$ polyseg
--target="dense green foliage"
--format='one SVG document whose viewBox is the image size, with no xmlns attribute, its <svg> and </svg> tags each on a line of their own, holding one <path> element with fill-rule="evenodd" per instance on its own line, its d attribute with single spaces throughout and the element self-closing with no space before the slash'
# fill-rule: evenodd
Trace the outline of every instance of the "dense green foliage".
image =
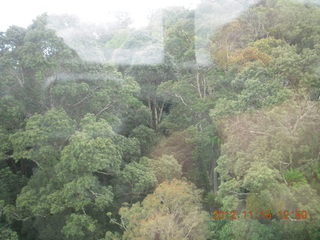
<svg viewBox="0 0 320 240">
<path fill-rule="evenodd" d="M 210 25 L 218 26 L 207 17 L 215 13 L 215 3 L 203 0 L 195 10 L 180 8 L 163 10 L 163 34 L 156 34 L 154 30 L 159 13 L 155 13 L 148 26 L 139 30 L 130 28 L 126 20 L 120 21 L 113 30 L 75 41 L 72 46 L 94 45 L 102 48 L 109 54 L 114 47 L 121 53 L 134 49 L 139 51 L 139 57 L 131 55 L 121 63 L 109 64 L 84 60 L 81 54 L 66 44 L 53 29 L 48 28 L 48 15 L 39 16 L 27 29 L 13 26 L 0 34 L 0 239 L 7 240 L 103 240 L 148 240 L 200 240 L 204 239 L 221 240 L 283 240 L 320 240 L 320 9 L 318 5 L 287 0 L 263 0 L 252 5 L 236 17 L 210 32 Z M 269 218 L 210 219 L 214 210 L 248 212 L 272 211 L 273 215 Z M 148 44 L 147 52 L 159 49 L 163 45 L 162 62 L 147 64 L 143 60 L 148 54 L 142 50 Z M 56 30 L 79 24 L 74 18 L 55 16 Z M 281 213 L 286 210 L 291 212 L 307 211 L 307 219 L 295 219 L 292 214 L 285 222 Z M 209 59 L 204 65 L 197 58 L 205 52 Z M 195 27 L 195 17 L 207 23 Z"/>
</svg>

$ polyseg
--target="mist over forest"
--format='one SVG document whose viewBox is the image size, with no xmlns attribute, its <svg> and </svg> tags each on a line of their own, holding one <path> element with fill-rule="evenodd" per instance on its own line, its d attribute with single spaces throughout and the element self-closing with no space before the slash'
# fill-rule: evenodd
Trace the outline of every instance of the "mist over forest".
<svg viewBox="0 0 320 240">
<path fill-rule="evenodd" d="M 194 9 L 180 6 L 159 9 L 150 13 L 146 26 L 136 27 L 128 14 L 122 13 L 110 24 L 90 23 L 70 14 L 44 14 L 34 17 L 33 23 L 26 28 L 13 25 L 0 34 L 0 240 L 320 240 L 320 2 L 289 0 L 201 0 Z"/>
</svg>

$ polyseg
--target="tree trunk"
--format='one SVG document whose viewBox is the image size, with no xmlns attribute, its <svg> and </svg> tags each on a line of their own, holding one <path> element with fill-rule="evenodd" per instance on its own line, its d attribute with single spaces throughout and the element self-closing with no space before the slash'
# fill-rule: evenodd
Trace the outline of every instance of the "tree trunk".
<svg viewBox="0 0 320 240">
<path fill-rule="evenodd" d="M 213 191 L 215 194 L 218 190 L 218 174 L 216 170 L 217 164 L 217 160 L 215 156 L 212 163 L 213 179 L 212 178 L 213 182 Z M 214 144 L 212 144 L 212 151 L 214 151 Z"/>
<path fill-rule="evenodd" d="M 200 78 L 199 67 L 197 67 L 196 78 L 197 85 L 197 89 L 199 94 L 200 99 L 202 99 L 202 94 L 201 89 Z"/>
<path fill-rule="evenodd" d="M 216 167 L 214 167 L 213 172 L 213 191 L 215 194 L 218 190 L 218 174 L 216 170 Z M 214 162 L 216 162 L 215 159 Z"/>
</svg>

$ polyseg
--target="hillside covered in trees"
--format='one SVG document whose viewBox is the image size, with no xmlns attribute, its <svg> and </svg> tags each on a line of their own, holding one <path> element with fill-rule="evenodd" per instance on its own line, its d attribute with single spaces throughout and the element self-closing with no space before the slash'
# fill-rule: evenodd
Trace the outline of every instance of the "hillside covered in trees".
<svg viewBox="0 0 320 240">
<path fill-rule="evenodd" d="M 29 27 L 12 26 L 0 34 L 0 240 L 261 240 L 320 240 L 320 6 L 314 1 L 273 0 L 245 1 L 238 12 L 231 10 L 225 14 L 220 8 L 226 1 L 202 0 L 195 10 L 178 7 L 154 12 L 147 27 L 139 29 L 130 27 L 130 20 L 124 17 L 108 28 L 85 26 L 75 17 L 42 15 L 37 17 Z"/>
</svg>

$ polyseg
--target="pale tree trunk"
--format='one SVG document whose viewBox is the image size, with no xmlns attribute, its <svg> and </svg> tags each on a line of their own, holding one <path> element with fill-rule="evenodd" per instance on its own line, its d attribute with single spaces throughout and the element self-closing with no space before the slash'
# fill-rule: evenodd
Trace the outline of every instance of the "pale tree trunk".
<svg viewBox="0 0 320 240">
<path fill-rule="evenodd" d="M 164 107 L 164 102 L 163 102 L 160 107 L 159 112 L 159 117 L 158 122 L 159 124 L 162 118 L 163 111 Z"/>
<path fill-rule="evenodd" d="M 218 175 L 216 167 L 217 169 L 217 159 L 215 155 L 214 158 L 212 162 L 212 171 L 211 171 L 213 174 L 212 179 L 213 191 L 215 194 L 218 190 Z M 215 147 L 213 143 L 212 146 L 212 151 L 214 152 Z"/>
<path fill-rule="evenodd" d="M 153 119 L 154 123 L 154 129 L 156 130 L 158 126 L 159 121 L 158 117 L 159 119 L 158 114 L 158 106 L 157 97 L 154 97 L 153 104 L 154 120 Z"/>
<path fill-rule="evenodd" d="M 218 174 L 216 170 L 217 165 L 216 160 L 217 159 L 213 159 L 211 163 L 211 165 L 209 175 L 209 181 L 210 187 L 213 191 L 215 194 L 218 190 Z"/>
<path fill-rule="evenodd" d="M 213 191 L 215 194 L 218 190 L 218 174 L 216 170 L 216 160 L 214 160 L 213 176 Z"/>
<path fill-rule="evenodd" d="M 203 82 L 202 86 L 203 84 L 203 98 L 206 98 L 206 88 L 207 86 L 205 77 L 204 76 L 202 82 Z"/>
<path fill-rule="evenodd" d="M 149 97 L 148 101 L 148 105 L 151 112 L 152 127 L 156 130 L 161 121 L 163 114 L 164 107 L 165 103 L 163 101 L 160 105 L 158 102 L 156 97 L 151 100 Z"/>
<path fill-rule="evenodd" d="M 201 89 L 200 78 L 199 67 L 197 67 L 196 78 L 197 85 L 197 89 L 199 94 L 199 97 L 202 99 L 203 96 L 202 95 Z"/>
</svg>

